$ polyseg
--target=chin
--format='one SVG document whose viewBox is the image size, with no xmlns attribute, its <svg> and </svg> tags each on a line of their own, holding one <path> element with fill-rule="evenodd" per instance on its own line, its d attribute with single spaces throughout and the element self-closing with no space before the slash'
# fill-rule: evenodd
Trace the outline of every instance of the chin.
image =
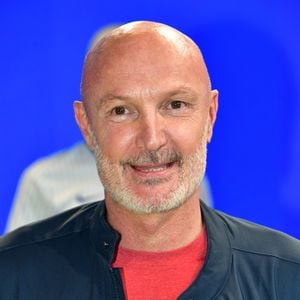
<svg viewBox="0 0 300 300">
<path fill-rule="evenodd" d="M 162 213 L 171 211 L 183 205 L 187 200 L 191 194 L 187 188 L 180 186 L 175 190 L 170 188 L 165 189 L 161 188 L 157 188 L 153 187 L 149 187 L 133 191 L 128 191 L 130 190 L 123 191 L 122 196 L 119 192 L 118 194 L 113 193 L 111 197 L 115 202 L 119 204 L 126 209 L 132 212 L 139 214 L 145 214 Z"/>
</svg>

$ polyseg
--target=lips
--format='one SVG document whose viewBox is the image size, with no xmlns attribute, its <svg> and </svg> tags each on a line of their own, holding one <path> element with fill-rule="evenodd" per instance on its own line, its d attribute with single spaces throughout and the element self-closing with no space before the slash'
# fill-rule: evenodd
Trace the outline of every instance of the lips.
<svg viewBox="0 0 300 300">
<path fill-rule="evenodd" d="M 136 171 L 143 173 L 151 174 L 163 172 L 172 167 L 175 163 L 176 162 L 168 162 L 170 163 L 162 164 L 158 164 L 140 165 L 131 165 L 132 168 Z"/>
</svg>

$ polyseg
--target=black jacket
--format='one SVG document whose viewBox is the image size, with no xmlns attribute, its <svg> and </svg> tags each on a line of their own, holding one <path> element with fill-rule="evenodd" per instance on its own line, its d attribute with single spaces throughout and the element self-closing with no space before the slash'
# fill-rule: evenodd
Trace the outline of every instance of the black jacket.
<svg viewBox="0 0 300 300">
<path fill-rule="evenodd" d="M 73 300 L 98 299 L 124 299 L 122 284 L 119 270 L 111 267 L 119 237 L 118 233 L 113 230 L 105 221 L 105 206 L 103 202 L 84 205 L 43 221 L 23 227 L 11 233 L 0 239 L 0 300 L 53 300 L 68 299 Z M 189 288 L 178 299 L 228 299 L 236 300 L 243 299 L 260 300 L 271 299 L 294 300 L 300 299 L 300 242 L 286 235 L 254 224 L 231 217 L 207 207 L 202 203 L 202 213 L 206 226 L 208 238 L 208 251 L 205 263 L 202 270 Z"/>
</svg>

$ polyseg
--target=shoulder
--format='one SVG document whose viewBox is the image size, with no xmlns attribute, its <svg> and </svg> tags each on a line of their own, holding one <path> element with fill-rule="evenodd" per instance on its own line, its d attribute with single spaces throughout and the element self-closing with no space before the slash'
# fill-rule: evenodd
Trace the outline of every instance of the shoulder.
<svg viewBox="0 0 300 300">
<path fill-rule="evenodd" d="M 213 228 L 212 229 L 211 235 L 216 235 L 216 231 L 224 232 L 227 237 L 233 251 L 242 255 L 249 255 L 273 258 L 283 262 L 289 262 L 297 264 L 300 266 L 300 241 L 284 233 L 249 221 L 234 217 L 224 213 L 208 207 L 202 203 L 202 209 L 207 227 Z"/>
<path fill-rule="evenodd" d="M 97 225 L 99 208 L 103 207 L 101 203 L 95 203 L 91 204 L 87 204 L 42 221 L 25 226 L 15 230 L 0 239 L 0 299 L 17 299 L 19 294 L 24 299 L 45 299 L 45 291 L 49 291 L 48 299 L 60 298 L 61 294 L 59 291 L 65 290 L 68 283 L 74 283 L 80 293 L 82 281 L 88 283 L 88 278 L 82 278 L 82 270 L 89 272 L 94 265 L 91 262 L 96 245 L 91 238 L 92 227 Z M 27 287 L 35 287 L 31 289 Z M 70 294 L 74 295 L 71 291 Z"/>
<path fill-rule="evenodd" d="M 75 188 L 82 189 L 83 182 L 84 184 L 90 183 L 97 186 L 99 183 L 95 161 L 92 154 L 84 143 L 80 142 L 71 147 L 41 158 L 32 163 L 29 167 L 26 168 L 22 175 L 19 185 L 19 187 L 22 187 L 22 191 L 29 189 L 34 189 L 36 192 L 39 191 L 56 194 L 58 192 L 65 189 L 67 187 L 71 190 Z M 77 188 L 74 183 L 78 184 Z"/>
<path fill-rule="evenodd" d="M 56 170 L 61 170 L 62 167 L 66 167 L 70 166 L 74 163 L 79 164 L 81 161 L 85 163 L 89 162 L 93 162 L 93 158 L 90 152 L 85 144 L 80 142 L 69 148 L 67 148 L 51 154 L 51 155 L 40 158 L 34 162 L 28 167 L 25 170 L 23 176 L 28 177 L 37 177 L 41 175 L 45 174 L 49 172 L 53 172 Z"/>
<path fill-rule="evenodd" d="M 216 215 L 223 221 L 230 240 L 231 245 L 234 250 L 256 255 L 269 256 L 283 261 L 295 263 L 300 265 L 300 241 L 282 232 L 238 218 L 230 216 L 224 213 L 216 211 Z"/>
<path fill-rule="evenodd" d="M 11 232 L 0 238 L 0 262 L 2 257 L 5 253 L 14 252 L 21 248 L 31 247 L 35 245 L 41 245 L 44 243 L 54 242 L 60 238 L 64 237 L 85 231 L 89 227 L 91 219 L 97 209 L 102 209 L 103 204 L 100 201 L 79 206 L 50 218 L 21 227 Z"/>
<path fill-rule="evenodd" d="M 260 225 L 230 216 L 220 212 L 215 212 L 217 218 L 219 218 L 223 224 L 231 247 L 232 259 L 232 267 L 235 273 L 239 278 L 239 285 L 245 289 L 250 285 L 254 289 L 260 290 L 263 286 L 268 287 L 269 298 L 271 294 L 281 299 L 296 299 L 300 294 L 300 241 L 286 234 Z M 253 299 L 257 299 L 256 295 Z"/>
</svg>

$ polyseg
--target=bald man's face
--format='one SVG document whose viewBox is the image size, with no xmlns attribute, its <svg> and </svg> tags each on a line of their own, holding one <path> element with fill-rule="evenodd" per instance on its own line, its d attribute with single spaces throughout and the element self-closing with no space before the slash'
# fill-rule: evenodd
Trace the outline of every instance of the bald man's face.
<svg viewBox="0 0 300 300">
<path fill-rule="evenodd" d="M 199 183 L 204 175 L 206 160 L 206 143 L 210 139 L 217 108 L 217 93 L 210 91 L 206 71 L 200 56 L 192 46 L 179 40 L 170 42 L 167 38 L 144 34 L 111 42 L 100 55 L 94 55 L 86 67 L 84 81 L 84 98 L 87 118 L 84 117 L 85 112 L 81 102 L 75 105 L 77 120 L 89 146 L 95 150 L 99 174 L 106 192 L 106 198 L 115 201 L 131 211 L 146 213 L 167 211 L 179 206 L 190 197 L 199 197 Z"/>
</svg>

